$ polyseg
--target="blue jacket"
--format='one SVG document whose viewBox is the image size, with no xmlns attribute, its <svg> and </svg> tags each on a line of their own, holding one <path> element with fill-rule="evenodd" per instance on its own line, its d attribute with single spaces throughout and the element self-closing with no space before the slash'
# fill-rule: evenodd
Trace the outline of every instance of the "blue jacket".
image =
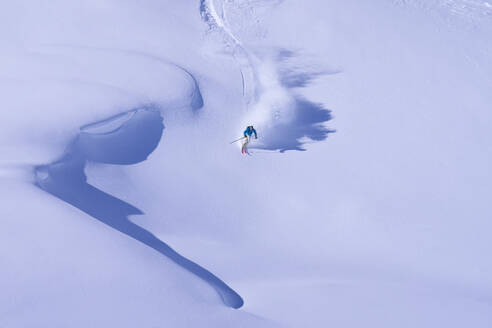
<svg viewBox="0 0 492 328">
<path fill-rule="evenodd" d="M 244 137 L 249 136 L 251 136 L 254 132 L 255 138 L 257 138 L 257 133 L 255 129 L 253 128 L 250 129 L 248 126 L 244 132 Z"/>
</svg>

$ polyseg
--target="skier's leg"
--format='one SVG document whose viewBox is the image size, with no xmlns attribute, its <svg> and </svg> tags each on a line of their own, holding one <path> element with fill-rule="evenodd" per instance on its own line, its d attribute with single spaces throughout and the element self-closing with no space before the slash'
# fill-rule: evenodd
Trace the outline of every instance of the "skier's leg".
<svg viewBox="0 0 492 328">
<path fill-rule="evenodd" d="M 249 142 L 249 138 L 247 137 L 245 137 L 243 141 L 242 148 L 241 150 L 242 154 L 246 154 L 247 152 L 247 145 Z"/>
</svg>

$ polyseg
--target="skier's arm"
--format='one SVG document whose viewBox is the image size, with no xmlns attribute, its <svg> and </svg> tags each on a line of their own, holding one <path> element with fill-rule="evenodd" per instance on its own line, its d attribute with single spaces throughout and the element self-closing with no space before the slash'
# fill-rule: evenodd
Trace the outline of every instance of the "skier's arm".
<svg viewBox="0 0 492 328">
<path fill-rule="evenodd" d="M 255 129 L 253 129 L 253 132 L 255 136 L 255 139 L 257 139 L 257 133 Z"/>
</svg>

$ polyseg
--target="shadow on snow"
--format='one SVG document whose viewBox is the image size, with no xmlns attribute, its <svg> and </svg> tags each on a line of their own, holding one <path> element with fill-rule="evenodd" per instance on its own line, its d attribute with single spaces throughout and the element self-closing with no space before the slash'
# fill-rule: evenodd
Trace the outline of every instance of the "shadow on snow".
<svg viewBox="0 0 492 328">
<path fill-rule="evenodd" d="M 313 141 L 321 141 L 326 139 L 330 133 L 334 133 L 335 130 L 330 129 L 322 124 L 332 119 L 331 111 L 324 108 L 323 105 L 315 103 L 301 97 L 296 97 L 295 102 L 294 119 L 285 123 L 277 123 L 270 129 L 268 129 L 262 133 L 261 143 L 257 145 L 253 144 L 250 148 L 284 152 L 290 150 L 305 151 L 306 149 L 302 146 L 307 142 L 306 139 Z"/>
<path fill-rule="evenodd" d="M 324 141 L 330 134 L 337 131 L 329 128 L 324 125 L 333 118 L 330 110 L 326 108 L 320 103 L 313 102 L 295 92 L 294 88 L 302 88 L 306 87 L 319 77 L 325 75 L 337 74 L 341 70 L 314 70 L 295 62 L 297 55 L 290 50 L 280 49 L 275 57 L 275 61 L 278 77 L 278 81 L 287 93 L 292 101 L 290 102 L 291 118 L 287 120 L 282 118 L 282 111 L 286 110 L 285 108 L 281 109 L 273 114 L 270 125 L 263 131 L 261 131 L 261 137 L 258 143 L 254 143 L 248 148 L 283 152 L 290 150 L 305 151 L 304 144 L 311 142 Z"/>
<path fill-rule="evenodd" d="M 72 143 L 64 156 L 59 160 L 50 164 L 35 167 L 36 185 L 42 189 L 77 208 L 103 223 L 120 232 L 150 247 L 168 258 L 178 265 L 205 281 L 216 290 L 225 304 L 233 308 L 239 308 L 244 304 L 240 296 L 219 278 L 206 269 L 179 254 L 167 244 L 145 229 L 130 221 L 129 216 L 143 214 L 141 210 L 88 184 L 84 169 L 87 160 L 105 163 L 118 164 L 131 164 L 143 161 L 157 146 L 161 138 L 164 127 L 159 111 L 148 108 L 143 108 L 121 114 L 104 121 L 82 127 L 80 133 Z"/>
</svg>

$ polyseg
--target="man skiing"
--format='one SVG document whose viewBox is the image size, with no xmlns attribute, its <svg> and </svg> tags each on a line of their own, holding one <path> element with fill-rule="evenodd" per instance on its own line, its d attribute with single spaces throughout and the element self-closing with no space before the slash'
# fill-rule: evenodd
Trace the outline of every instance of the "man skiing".
<svg viewBox="0 0 492 328">
<path fill-rule="evenodd" d="M 253 134 L 255 135 L 255 139 L 257 139 L 257 133 L 253 126 L 248 126 L 244 132 L 243 142 L 241 150 L 242 154 L 247 154 L 247 146 Z"/>
</svg>

